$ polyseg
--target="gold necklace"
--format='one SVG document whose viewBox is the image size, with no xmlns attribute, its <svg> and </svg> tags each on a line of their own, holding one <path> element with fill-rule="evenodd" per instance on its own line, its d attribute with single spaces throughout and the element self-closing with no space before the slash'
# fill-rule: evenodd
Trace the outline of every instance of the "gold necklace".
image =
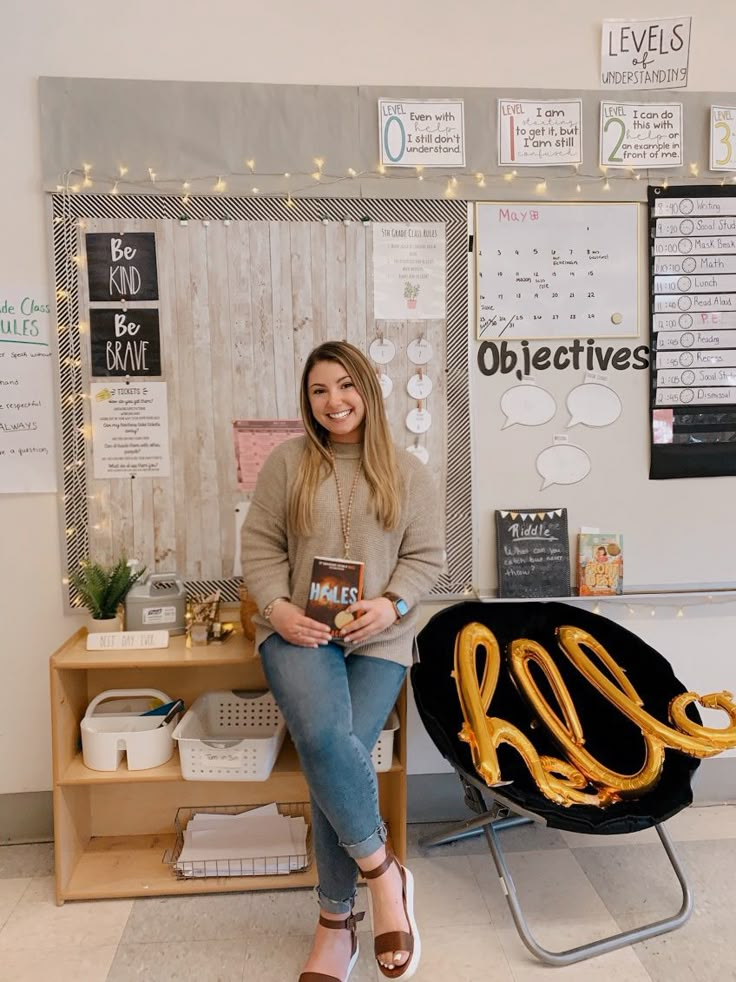
<svg viewBox="0 0 736 982">
<path fill-rule="evenodd" d="M 344 559 L 348 559 L 349 555 L 351 522 L 352 511 L 359 478 L 362 466 L 362 461 L 359 462 L 352 484 L 348 502 L 347 514 L 344 509 L 342 489 L 337 473 L 335 456 L 331 444 L 327 444 L 333 466 L 333 473 L 336 486 L 340 519 L 341 528 L 344 546 Z"/>
</svg>

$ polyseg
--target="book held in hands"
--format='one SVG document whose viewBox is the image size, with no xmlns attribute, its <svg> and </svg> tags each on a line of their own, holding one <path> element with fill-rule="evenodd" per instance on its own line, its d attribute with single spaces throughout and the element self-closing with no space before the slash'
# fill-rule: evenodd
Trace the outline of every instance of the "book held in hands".
<svg viewBox="0 0 736 982">
<path fill-rule="evenodd" d="M 566 508 L 544 509 L 496 510 L 495 516 L 497 539 L 498 597 L 525 598 L 569 596 L 571 591 L 570 552 Z"/>
<path fill-rule="evenodd" d="M 580 596 L 618 595 L 623 593 L 623 534 L 616 533 L 581 532 L 578 537 L 578 590 Z"/>
<path fill-rule="evenodd" d="M 354 615 L 347 612 L 347 608 L 362 598 L 364 566 L 363 561 L 325 557 L 315 557 L 313 565 L 305 612 L 308 617 L 325 624 L 330 628 L 333 637 L 338 637 L 340 630 L 354 619 Z"/>
</svg>

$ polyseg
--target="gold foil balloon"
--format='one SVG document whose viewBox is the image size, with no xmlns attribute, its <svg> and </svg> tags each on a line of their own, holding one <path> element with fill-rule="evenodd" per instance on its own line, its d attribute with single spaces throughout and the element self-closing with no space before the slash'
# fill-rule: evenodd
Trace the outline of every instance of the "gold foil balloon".
<svg viewBox="0 0 736 982">
<path fill-rule="evenodd" d="M 731 693 L 723 692 L 702 696 L 688 691 L 672 699 L 668 712 L 674 729 L 646 712 L 642 700 L 620 666 L 594 637 L 580 628 L 564 625 L 556 630 L 562 652 L 595 689 L 641 730 L 645 751 L 645 762 L 637 773 L 626 775 L 609 769 L 584 748 L 584 734 L 572 698 L 552 657 L 539 643 L 526 638 L 511 642 L 508 652 L 509 667 L 515 681 L 559 747 L 564 759 L 540 755 L 528 737 L 507 720 L 487 715 L 501 671 L 502 656 L 495 635 L 482 624 L 475 622 L 466 625 L 456 637 L 453 674 L 464 719 L 459 738 L 469 744 L 475 768 L 489 786 L 504 784 L 496 751 L 501 744 L 508 744 L 520 754 L 542 794 L 561 805 L 586 804 L 603 807 L 623 798 L 639 797 L 657 784 L 663 766 L 665 747 L 698 757 L 706 757 L 736 746 L 736 708 Z M 686 714 L 687 707 L 697 700 L 703 707 L 721 709 L 729 716 L 729 725 L 722 729 L 705 727 L 691 721 Z M 530 663 L 537 664 L 551 687 L 558 709 L 551 707 L 531 674 Z M 479 681 L 475 654 L 480 647 L 484 657 L 482 676 Z M 604 666 L 609 674 L 603 673 L 596 662 Z"/>
</svg>

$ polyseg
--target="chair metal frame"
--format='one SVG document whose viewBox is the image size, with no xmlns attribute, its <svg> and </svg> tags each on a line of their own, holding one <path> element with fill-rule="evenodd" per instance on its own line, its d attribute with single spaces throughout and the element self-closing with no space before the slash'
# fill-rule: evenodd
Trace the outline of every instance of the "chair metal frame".
<svg viewBox="0 0 736 982">
<path fill-rule="evenodd" d="M 472 811 L 479 812 L 478 817 L 450 826 L 447 830 L 421 839 L 419 844 L 425 848 L 456 841 L 484 833 L 516 927 L 521 939 L 529 951 L 544 963 L 554 966 L 570 965 L 677 929 L 686 923 L 693 911 L 693 894 L 684 870 L 674 850 L 673 843 L 663 824 L 657 824 L 655 828 L 681 887 L 682 903 L 678 913 L 672 916 L 592 942 L 562 951 L 552 951 L 541 946 L 533 936 L 521 906 L 515 884 L 504 854 L 498 833 L 512 827 L 534 823 L 546 826 L 542 819 L 505 798 L 495 790 L 483 789 L 494 798 L 489 810 L 479 789 L 462 775 L 458 774 L 465 791 L 465 802 Z"/>
</svg>

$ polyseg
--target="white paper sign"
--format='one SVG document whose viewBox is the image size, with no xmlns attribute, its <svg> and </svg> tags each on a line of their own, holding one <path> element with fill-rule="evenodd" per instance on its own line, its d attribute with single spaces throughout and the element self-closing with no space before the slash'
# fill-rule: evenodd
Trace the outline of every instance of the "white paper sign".
<svg viewBox="0 0 736 982">
<path fill-rule="evenodd" d="M 603 166 L 617 168 L 638 168 L 677 167 L 682 165 L 682 105 L 658 103 L 622 104 L 602 102 L 600 118 L 600 162 Z"/>
<path fill-rule="evenodd" d="M 736 170 L 736 107 L 712 106 L 710 120 L 710 169 L 714 171 L 731 171 Z"/>
<path fill-rule="evenodd" d="M 92 416 L 92 441 L 95 478 L 168 477 L 170 472 L 168 429 L 167 387 L 165 382 L 137 382 L 128 384 L 109 381 L 105 383 L 92 383 L 90 393 Z"/>
<path fill-rule="evenodd" d="M 378 99 L 380 160 L 383 165 L 399 167 L 465 167 L 464 106 L 463 101 L 403 101 Z"/>
<path fill-rule="evenodd" d="M 136 650 L 151 649 L 161 649 L 168 648 L 170 637 L 168 630 L 157 630 L 153 631 L 128 631 L 89 633 L 86 640 L 86 649 L 92 651 L 119 650 L 132 649 Z"/>
<path fill-rule="evenodd" d="M 446 236 L 445 223 L 373 223 L 374 313 L 376 319 L 410 320 L 444 319 L 446 310 L 446 273 L 445 264 Z"/>
<path fill-rule="evenodd" d="M 686 87 L 688 83 L 688 66 L 691 24 L 691 17 L 677 17 L 642 20 L 604 20 L 602 27 L 600 86 L 604 88 L 647 89 L 665 89 Z"/>
<path fill-rule="evenodd" d="M 54 492 L 57 488 L 55 437 L 50 305 L 41 291 L 0 290 L 0 493 Z"/>
<path fill-rule="evenodd" d="M 499 99 L 498 108 L 498 165 L 538 166 L 582 163 L 582 100 L 554 101 L 519 101 Z"/>
</svg>

